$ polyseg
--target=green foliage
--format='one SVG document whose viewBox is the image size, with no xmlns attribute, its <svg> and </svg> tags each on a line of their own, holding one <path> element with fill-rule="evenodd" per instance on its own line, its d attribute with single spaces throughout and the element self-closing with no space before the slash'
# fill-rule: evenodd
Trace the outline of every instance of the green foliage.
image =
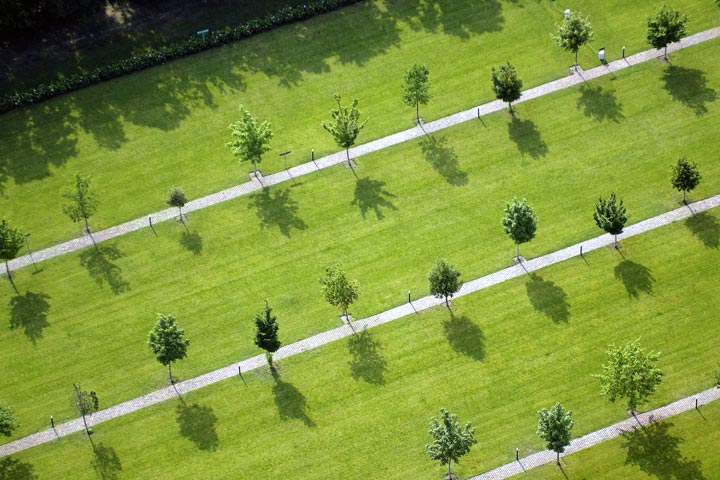
<svg viewBox="0 0 720 480">
<path fill-rule="evenodd" d="M 429 78 L 429 70 L 425 65 L 415 64 L 410 69 L 405 72 L 402 86 L 404 91 L 403 100 L 407 105 L 416 107 L 416 117 L 419 123 L 419 104 L 426 105 L 431 97 L 429 90 L 430 85 Z"/>
<path fill-rule="evenodd" d="M 176 324 L 174 316 L 170 315 L 158 314 L 157 322 L 149 334 L 149 346 L 159 362 L 163 365 L 168 366 L 170 379 L 172 383 L 171 364 L 176 361 L 185 358 L 190 341 L 184 338 L 184 331 Z"/>
<path fill-rule="evenodd" d="M 273 136 L 269 122 L 265 121 L 258 125 L 256 118 L 240 104 L 241 119 L 229 126 L 232 134 L 235 139 L 227 144 L 235 155 L 242 161 L 249 161 L 253 163 L 255 173 L 257 173 L 257 163 L 260 163 L 262 155 L 269 150 L 269 143 Z"/>
<path fill-rule="evenodd" d="M 505 216 L 501 222 L 505 232 L 516 243 L 516 256 L 519 256 L 519 245 L 530 241 L 534 238 L 537 226 L 537 217 L 534 211 L 524 198 L 522 201 L 515 198 L 505 206 Z"/>
<path fill-rule="evenodd" d="M 23 245 L 24 239 L 24 235 L 19 229 L 11 227 L 7 220 L 3 219 L 0 222 L 0 259 L 5 260 L 6 270 L 8 275 L 8 279 L 13 282 L 11 273 L 9 268 L 8 261 L 14 259 Z"/>
<path fill-rule="evenodd" d="M 594 34 L 590 23 L 588 17 L 583 17 L 578 13 L 572 12 L 558 27 L 556 34 L 552 36 L 557 45 L 568 51 L 575 53 L 575 66 L 578 62 L 577 57 L 579 48 L 593 39 Z"/>
<path fill-rule="evenodd" d="M 183 191 L 179 188 L 174 188 L 170 190 L 166 203 L 171 206 L 176 207 L 180 209 L 187 203 L 187 198 Z"/>
<path fill-rule="evenodd" d="M 446 306 L 450 309 L 449 300 L 459 289 L 462 285 L 460 278 L 461 273 L 459 269 L 443 259 L 438 259 L 428 275 L 428 280 L 431 294 L 437 298 L 445 298 Z"/>
<path fill-rule="evenodd" d="M 367 124 L 367 119 L 361 123 L 359 121 L 360 113 L 357 108 L 358 100 L 354 100 L 350 108 L 341 105 L 341 96 L 335 93 L 334 97 L 337 103 L 337 108 L 331 109 L 332 123 L 323 123 L 323 127 L 332 135 L 337 145 L 346 150 L 348 165 L 350 165 L 349 149 L 354 143 L 360 131 Z"/>
<path fill-rule="evenodd" d="M 260 348 L 266 351 L 266 358 L 271 369 L 273 369 L 272 357 L 272 353 L 276 352 L 280 347 L 281 343 L 278 338 L 278 331 L 279 327 L 276 321 L 277 319 L 275 315 L 272 315 L 272 311 L 266 300 L 264 311 L 255 315 L 256 333 L 254 343 Z"/>
<path fill-rule="evenodd" d="M 688 16 L 672 8 L 663 5 L 654 17 L 649 17 L 647 23 L 647 42 L 656 49 L 665 48 L 665 57 L 667 60 L 667 45 L 678 41 L 686 35 L 686 28 L 688 20 Z"/>
<path fill-rule="evenodd" d="M 493 67 L 492 72 L 492 88 L 496 98 L 508 103 L 510 112 L 513 112 L 512 103 L 520 98 L 523 84 L 517 75 L 517 71 L 508 61 L 507 64 L 499 66 L 497 69 Z"/>
<path fill-rule="evenodd" d="M 86 416 L 90 415 L 99 409 L 99 401 L 97 395 L 94 391 L 84 391 L 78 383 L 73 384 L 74 389 L 73 405 L 78 414 L 82 416 L 86 432 L 91 434 L 86 421 Z"/>
<path fill-rule="evenodd" d="M 325 267 L 325 275 L 320 279 L 323 295 L 326 301 L 331 305 L 339 308 L 347 318 L 348 313 L 347 308 L 358 298 L 359 292 L 359 287 L 357 282 L 348 280 L 340 265 L 337 264 Z"/>
<path fill-rule="evenodd" d="M 0 403 L 0 435 L 5 435 L 3 436 L 9 437 L 12 433 L 18 426 L 17 420 L 15 416 L 12 408 L 4 404 Z"/>
<path fill-rule="evenodd" d="M 448 464 L 448 476 L 451 472 L 451 461 L 458 463 L 460 458 L 469 452 L 471 446 L 477 442 L 474 437 L 474 431 L 470 422 L 466 423 L 464 427 L 461 427 L 456 415 L 449 412 L 444 408 L 441 408 L 441 419 L 432 418 L 428 430 L 433 439 L 431 444 L 426 445 L 427 453 L 430 459 L 439 461 L 441 465 Z"/>
<path fill-rule="evenodd" d="M 538 411 L 539 421 L 537 431 L 537 435 L 547 443 L 545 447 L 557 453 L 557 463 L 560 464 L 559 459 L 559 454 L 564 452 L 566 446 L 570 444 L 571 437 L 570 432 L 574 424 L 571 411 L 566 411 L 559 403 L 555 403 L 549 410 L 544 408 Z"/>
<path fill-rule="evenodd" d="M 629 217 L 626 214 L 626 209 L 623 204 L 623 200 L 617 201 L 615 193 L 613 191 L 607 200 L 601 197 L 595 204 L 593 216 L 598 227 L 606 232 L 615 236 L 615 245 L 617 248 L 617 235 L 621 233 Z"/>
<path fill-rule="evenodd" d="M 672 167 L 671 178 L 672 186 L 677 190 L 683 192 L 683 201 L 686 202 L 686 193 L 693 190 L 700 182 L 701 178 L 697 165 L 694 163 L 690 163 L 684 158 L 680 158 L 675 166 Z"/>
<path fill-rule="evenodd" d="M 607 353 L 609 362 L 602 366 L 604 372 L 594 376 L 600 380 L 602 392 L 612 403 L 618 398 L 628 398 L 628 407 L 631 411 L 635 411 L 638 405 L 644 404 L 660 383 L 663 374 L 654 364 L 659 358 L 661 353 L 644 352 L 637 342 L 630 342 L 622 347 L 611 346 Z"/>
<path fill-rule="evenodd" d="M 99 201 L 95 192 L 90 188 L 91 178 L 88 176 L 84 176 L 79 173 L 75 175 L 75 182 L 73 188 L 67 190 L 63 193 L 63 197 L 70 202 L 62 206 L 64 213 L 75 223 L 80 221 L 84 221 L 86 229 L 89 233 L 88 219 L 96 212 Z"/>
</svg>

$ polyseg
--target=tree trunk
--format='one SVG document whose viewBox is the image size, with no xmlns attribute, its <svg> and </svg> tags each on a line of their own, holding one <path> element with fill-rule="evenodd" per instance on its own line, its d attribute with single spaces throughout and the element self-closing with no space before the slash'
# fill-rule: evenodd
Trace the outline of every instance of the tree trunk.
<svg viewBox="0 0 720 480">
<path fill-rule="evenodd" d="M 449 302 L 449 296 L 447 295 L 445 295 L 445 302 L 448 309 L 450 309 Z"/>
<path fill-rule="evenodd" d="M 171 384 L 174 384 L 173 379 L 171 371 L 171 363 L 168 364 L 169 374 L 169 379 Z"/>
<path fill-rule="evenodd" d="M 576 50 L 575 53 L 575 69 L 577 72 L 578 62 L 578 50 Z"/>
<path fill-rule="evenodd" d="M 8 259 L 5 259 L 5 263 L 7 275 L 10 282 L 16 294 L 20 294 L 19 293 L 13 279 L 11 272 L 9 268 Z"/>
<path fill-rule="evenodd" d="M 449 480 L 451 477 L 451 460 L 449 460 L 448 463 L 448 471 L 447 476 Z"/>
<path fill-rule="evenodd" d="M 420 123 L 419 114 L 419 101 L 416 100 L 416 117 L 418 124 Z"/>
<path fill-rule="evenodd" d="M 349 155 L 349 148 L 350 147 L 346 148 L 346 154 L 347 158 L 348 166 L 352 168 L 352 167 Z"/>
<path fill-rule="evenodd" d="M 519 243 L 516 243 L 516 257 L 518 261 L 519 262 L 520 262 L 519 245 Z"/>
<path fill-rule="evenodd" d="M 182 206 L 180 206 L 178 207 L 179 211 L 179 217 L 180 221 L 184 223 L 182 212 Z"/>
<path fill-rule="evenodd" d="M 509 109 L 509 113 L 512 115 L 514 112 L 512 106 L 512 102 L 508 102 Z"/>
<path fill-rule="evenodd" d="M 667 43 L 664 48 L 664 57 L 666 61 L 668 61 L 667 50 Z"/>
<path fill-rule="evenodd" d="M 687 204 L 686 197 L 686 192 L 687 191 L 683 190 L 683 203 L 686 204 Z"/>
<path fill-rule="evenodd" d="M 254 175 L 257 179 L 257 171 L 256 162 L 254 161 L 253 160 Z"/>
<path fill-rule="evenodd" d="M 90 234 L 90 230 L 88 221 L 88 217 L 86 216 L 84 216 L 85 228 L 87 233 Z"/>
<path fill-rule="evenodd" d="M 617 234 L 615 234 L 614 237 L 614 245 L 615 249 L 618 249 L 618 247 Z"/>
<path fill-rule="evenodd" d="M 556 452 L 557 455 L 556 460 L 558 466 L 560 466 L 560 462 L 559 458 L 560 452 Z"/>
<path fill-rule="evenodd" d="M 90 435 L 88 426 L 86 421 L 86 417 L 85 414 L 82 414 L 82 417 L 85 429 L 87 434 Z"/>
<path fill-rule="evenodd" d="M 266 351 L 265 356 L 266 356 L 266 360 L 268 364 L 271 371 L 274 371 L 273 362 L 273 356 L 272 352 Z"/>
</svg>

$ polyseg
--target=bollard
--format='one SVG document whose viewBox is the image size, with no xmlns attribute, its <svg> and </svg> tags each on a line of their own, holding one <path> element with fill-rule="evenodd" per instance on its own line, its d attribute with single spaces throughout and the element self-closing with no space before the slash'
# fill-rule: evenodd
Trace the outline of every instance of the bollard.
<svg viewBox="0 0 720 480">
<path fill-rule="evenodd" d="M 412 291 L 408 290 L 408 303 L 411 303 L 411 292 Z"/>
<path fill-rule="evenodd" d="M 516 447 L 516 461 L 519 461 L 519 448 Z"/>
<path fill-rule="evenodd" d="M 55 428 L 54 422 L 54 419 L 53 415 L 50 415 L 51 428 L 55 429 L 53 428 Z"/>
<path fill-rule="evenodd" d="M 625 46 L 623 46 L 622 49 L 622 58 L 625 59 Z"/>
</svg>

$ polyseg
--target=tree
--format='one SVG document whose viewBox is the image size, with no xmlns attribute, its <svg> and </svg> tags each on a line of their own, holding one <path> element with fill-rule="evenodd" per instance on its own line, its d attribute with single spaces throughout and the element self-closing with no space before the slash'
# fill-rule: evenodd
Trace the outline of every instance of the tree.
<svg viewBox="0 0 720 480">
<path fill-rule="evenodd" d="M 12 433 L 18 426 L 17 420 L 15 416 L 12 408 L 4 404 L 0 403 L 0 434 L 9 437 Z"/>
<path fill-rule="evenodd" d="M 664 57 L 667 61 L 667 45 L 678 41 L 682 38 L 686 36 L 686 27 L 688 20 L 688 16 L 678 11 L 664 5 L 662 6 L 655 16 L 648 18 L 647 40 L 650 45 L 657 49 L 664 48 Z"/>
<path fill-rule="evenodd" d="M 90 235 L 89 218 L 96 212 L 99 201 L 96 194 L 90 187 L 91 177 L 76 174 L 74 187 L 65 191 L 62 197 L 70 202 L 62 207 L 65 214 L 75 223 L 82 220 L 85 224 L 85 229 Z"/>
<path fill-rule="evenodd" d="M 575 53 L 575 68 L 577 68 L 578 60 L 578 52 L 580 47 L 586 44 L 593 39 L 593 35 L 592 27 L 587 17 L 583 17 L 578 13 L 573 12 L 564 18 L 563 22 L 559 25 L 556 34 L 552 36 L 557 45 L 568 51 Z"/>
<path fill-rule="evenodd" d="M 182 208 L 187 202 L 186 196 L 183 191 L 179 188 L 172 188 L 169 193 L 166 202 L 170 206 L 178 208 L 180 221 L 184 223 L 182 212 Z"/>
<path fill-rule="evenodd" d="M 87 392 L 82 390 L 80 384 L 77 383 L 73 384 L 74 390 L 73 405 L 76 410 L 82 417 L 85 429 L 87 434 L 91 434 L 86 420 L 86 416 L 90 415 L 98 410 L 99 406 L 98 397 L 94 391 Z"/>
<path fill-rule="evenodd" d="M 683 192 L 683 202 L 687 204 L 686 197 L 686 192 L 691 191 L 699 184 L 702 177 L 701 176 L 695 163 L 690 163 L 684 158 L 680 158 L 675 166 L 672 167 L 671 182 L 673 187 L 677 190 Z"/>
<path fill-rule="evenodd" d="M 324 297 L 327 302 L 331 305 L 340 308 L 349 323 L 348 308 L 358 297 L 359 293 L 359 287 L 357 282 L 348 280 L 345 275 L 340 266 L 338 264 L 325 267 L 325 274 L 320 280 Z"/>
<path fill-rule="evenodd" d="M 254 175 L 257 176 L 257 164 L 261 162 L 263 154 L 269 150 L 269 143 L 273 136 L 269 122 L 265 121 L 258 125 L 256 120 L 249 111 L 245 109 L 243 105 L 239 105 L 241 119 L 229 126 L 231 133 L 235 139 L 226 145 L 231 148 L 234 155 L 238 157 L 241 161 L 249 161 L 253 163 Z"/>
<path fill-rule="evenodd" d="M 604 372 L 594 376 L 600 380 L 602 392 L 613 404 L 617 398 L 627 398 L 629 409 L 634 412 L 639 404 L 644 404 L 660 383 L 663 374 L 654 364 L 660 358 L 660 353 L 644 352 L 637 342 L 631 342 L 622 347 L 610 346 L 607 353 L 609 362 L 602 366 Z"/>
<path fill-rule="evenodd" d="M 431 294 L 437 298 L 445 298 L 447 308 L 450 308 L 449 299 L 459 290 L 462 285 L 460 278 L 461 273 L 459 269 L 443 259 L 437 258 L 435 264 L 429 273 L 428 278 Z"/>
<path fill-rule="evenodd" d="M 496 96 L 496 98 L 508 103 L 510 113 L 513 113 L 512 103 L 520 98 L 522 94 L 522 81 L 518 78 L 516 69 L 508 61 L 506 65 L 502 65 L 497 68 L 492 67 L 492 88 Z"/>
<path fill-rule="evenodd" d="M 260 348 L 266 351 L 266 358 L 271 371 L 275 371 L 273 364 L 273 353 L 280 349 L 281 343 L 278 338 L 278 330 L 280 326 L 276 323 L 277 317 L 271 314 L 272 310 L 266 300 L 264 312 L 256 314 L 255 319 L 256 329 L 255 344 Z"/>
<path fill-rule="evenodd" d="M 332 123 L 323 123 L 323 127 L 332 135 L 337 145 L 346 150 L 348 165 L 351 166 L 349 154 L 349 149 L 354 143 L 360 131 L 367 124 L 367 118 L 364 122 L 359 123 L 360 112 L 357 110 L 358 100 L 354 100 L 350 108 L 341 106 L 341 96 L 335 93 L 334 97 L 337 103 L 337 108 L 331 109 L 331 114 L 333 121 Z"/>
<path fill-rule="evenodd" d="M 16 292 L 17 290 L 9 266 L 9 261 L 15 258 L 22 247 L 25 237 L 22 232 L 18 229 L 12 227 L 4 218 L 0 223 L 0 258 L 4 259 L 8 279 Z"/>
<path fill-rule="evenodd" d="M 402 86 L 404 91 L 403 100 L 407 106 L 416 106 L 416 116 L 418 123 L 420 122 L 419 109 L 420 104 L 426 105 L 431 97 L 429 90 L 430 85 L 429 78 L 429 70 L 425 65 L 415 64 L 405 73 Z"/>
<path fill-rule="evenodd" d="M 559 403 L 555 403 L 553 407 L 549 410 L 544 408 L 538 412 L 539 420 L 537 435 L 547 443 L 545 447 L 557 453 L 557 464 L 560 465 L 560 461 L 559 456 L 570 443 L 570 432 L 574 424 L 571 411 L 566 411 Z"/>
<path fill-rule="evenodd" d="M 528 242 L 534 238 L 537 226 L 537 217 L 532 208 L 524 198 L 521 202 L 515 197 L 512 202 L 508 203 L 504 211 L 506 216 L 501 220 L 505 231 L 516 244 L 516 256 L 520 261 L 519 244 Z"/>
<path fill-rule="evenodd" d="M 469 452 L 471 446 L 477 442 L 474 438 L 474 430 L 469 421 L 462 429 L 459 423 L 456 416 L 445 409 L 441 407 L 441 419 L 432 418 L 429 427 L 429 433 L 434 438 L 431 444 L 426 445 L 427 453 L 430 459 L 439 461 L 441 465 L 447 464 L 448 468 L 447 478 L 451 478 L 451 461 L 458 463 L 460 458 Z"/>
<path fill-rule="evenodd" d="M 621 199 L 618 203 L 614 192 L 613 191 L 607 201 L 601 197 L 595 204 L 593 216 L 598 227 L 610 234 L 614 235 L 614 243 L 616 249 L 618 247 L 617 235 L 621 234 L 629 217 L 626 214 L 626 210 Z"/>
<path fill-rule="evenodd" d="M 175 322 L 175 318 L 171 315 L 158 314 L 158 318 L 156 324 L 149 334 L 149 345 L 153 353 L 161 364 L 168 367 L 170 382 L 173 383 L 173 379 L 171 371 L 171 364 L 177 360 L 185 358 L 190 341 L 184 338 L 184 330 L 179 327 Z"/>
</svg>

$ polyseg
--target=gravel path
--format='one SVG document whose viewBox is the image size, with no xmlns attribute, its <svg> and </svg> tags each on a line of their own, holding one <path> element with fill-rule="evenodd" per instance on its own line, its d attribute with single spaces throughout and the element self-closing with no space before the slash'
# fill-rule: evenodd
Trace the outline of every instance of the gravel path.
<svg viewBox="0 0 720 480">
<path fill-rule="evenodd" d="M 269 186 L 275 185 L 343 162 L 346 158 L 344 150 L 321 158 L 262 178 L 262 184 L 257 179 L 191 201 L 184 208 L 184 213 L 189 213 L 242 196 Z M 350 155 L 354 158 L 374 152 L 465 122 L 508 108 L 503 102 L 497 100 L 492 102 L 427 123 L 350 149 Z M 650 49 L 586 71 L 580 70 L 574 74 L 524 91 L 521 98 L 517 103 L 528 101 L 642 63 L 661 57 L 660 50 Z M 33 252 L 32 257 L 25 255 L 9 262 L 9 267 L 14 270 L 30 265 L 32 261 L 39 262 L 61 255 L 88 247 L 92 245 L 92 239 L 86 235 L 57 245 Z M 150 219 L 156 223 L 176 218 L 177 210 L 172 207 L 92 234 L 96 242 L 102 242 L 149 226 Z M 669 53 L 709 40 L 720 37 L 720 26 L 690 36 L 677 43 L 668 46 Z"/>
</svg>

